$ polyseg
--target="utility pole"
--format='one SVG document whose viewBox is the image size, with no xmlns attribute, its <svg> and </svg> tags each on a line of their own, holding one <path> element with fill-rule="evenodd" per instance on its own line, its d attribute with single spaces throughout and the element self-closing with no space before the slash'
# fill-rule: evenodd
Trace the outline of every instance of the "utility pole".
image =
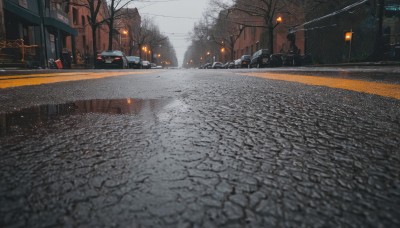
<svg viewBox="0 0 400 228">
<path fill-rule="evenodd" d="M 0 41 L 5 40 L 6 40 L 5 25 L 4 17 L 3 0 L 0 0 Z"/>
</svg>

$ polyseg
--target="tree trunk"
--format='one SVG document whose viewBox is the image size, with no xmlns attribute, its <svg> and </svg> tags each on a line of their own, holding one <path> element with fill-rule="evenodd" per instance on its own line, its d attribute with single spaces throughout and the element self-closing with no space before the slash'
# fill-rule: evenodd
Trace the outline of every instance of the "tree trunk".
<svg viewBox="0 0 400 228">
<path fill-rule="evenodd" d="M 109 27 L 108 46 L 108 50 L 113 50 L 113 33 L 114 35 L 113 27 L 114 19 L 113 21 L 112 17 L 110 18 Z"/>
<path fill-rule="evenodd" d="M 5 26 L 3 5 L 3 0 L 0 0 L 0 40 L 6 40 L 6 36 L 5 29 L 4 24 Z"/>
<path fill-rule="evenodd" d="M 110 8 L 110 12 L 109 25 L 108 23 L 109 29 L 108 50 L 113 50 L 113 36 L 114 32 L 113 29 L 115 12 L 114 5 L 114 1 L 116 0 L 112 0 L 111 3 Z"/>
<path fill-rule="evenodd" d="M 230 60 L 233 61 L 234 61 L 234 57 L 235 59 L 234 54 L 234 47 L 235 43 L 231 43 L 230 48 L 230 53 L 231 51 L 230 56 Z"/>
<path fill-rule="evenodd" d="M 94 26 L 92 28 L 92 37 L 93 43 L 92 41 L 93 55 L 93 59 L 92 57 L 93 63 L 93 67 L 95 67 L 95 63 L 97 58 L 97 39 L 96 32 L 97 28 L 98 27 Z"/>
<path fill-rule="evenodd" d="M 269 46 L 270 54 L 273 54 L 274 50 L 273 48 L 274 46 L 274 42 L 273 44 L 274 40 L 273 33 L 274 29 L 271 23 L 268 28 L 269 39 L 268 43 L 269 41 Z"/>
</svg>

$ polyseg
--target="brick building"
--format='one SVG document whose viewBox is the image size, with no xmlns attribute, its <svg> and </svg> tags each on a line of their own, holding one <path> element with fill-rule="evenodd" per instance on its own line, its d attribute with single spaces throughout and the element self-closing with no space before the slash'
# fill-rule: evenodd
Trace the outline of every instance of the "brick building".
<svg viewBox="0 0 400 228">
<path fill-rule="evenodd" d="M 258 50 L 263 49 L 269 49 L 268 30 L 262 17 L 250 16 L 241 12 L 234 12 L 241 15 L 235 18 L 239 18 L 238 22 L 246 25 L 237 41 L 236 42 L 234 48 L 234 54 L 236 60 L 243 55 L 251 55 Z M 276 26 L 273 31 L 273 48 L 272 53 L 287 53 L 290 48 L 290 43 L 287 38 L 290 28 L 296 25 L 301 17 L 304 21 L 304 12 L 294 4 L 288 12 L 296 12 L 296 14 L 290 14 L 285 12 L 276 14 L 275 19 L 281 16 L 282 20 L 280 23 L 276 22 Z M 296 46 L 300 49 L 300 53 L 304 53 L 305 47 L 305 43 L 304 32 L 300 31 L 296 33 Z"/>
<path fill-rule="evenodd" d="M 74 40 L 68 40 L 67 47 L 69 50 L 73 50 L 73 42 L 75 42 L 75 59 L 77 64 L 81 64 L 85 63 L 85 59 L 91 60 L 93 55 L 92 38 L 92 30 L 88 20 L 90 13 L 89 9 L 78 5 L 70 4 L 69 17 L 73 28 L 77 30 L 77 35 Z M 108 46 L 108 36 L 109 30 L 107 25 L 103 24 L 97 28 L 96 35 L 96 42 L 97 52 L 101 52 L 103 50 L 107 50 Z M 105 4 L 102 4 L 99 12 L 97 16 L 97 21 L 101 21 L 108 18 L 108 10 Z"/>
</svg>

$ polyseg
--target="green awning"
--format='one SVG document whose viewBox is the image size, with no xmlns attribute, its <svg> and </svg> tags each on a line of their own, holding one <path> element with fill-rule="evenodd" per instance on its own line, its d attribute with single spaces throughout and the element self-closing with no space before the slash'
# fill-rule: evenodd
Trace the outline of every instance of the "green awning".
<svg viewBox="0 0 400 228">
<path fill-rule="evenodd" d="M 23 18 L 24 19 L 28 22 L 34 24 L 40 25 L 40 16 L 26 9 L 8 1 L 4 1 L 4 8 L 8 11 Z"/>
<path fill-rule="evenodd" d="M 74 36 L 77 36 L 77 32 L 76 29 L 73 28 L 67 24 L 64 23 L 54 18 L 49 17 L 45 17 L 44 20 L 44 25 L 51 26 L 59 29 L 65 32 Z"/>
</svg>

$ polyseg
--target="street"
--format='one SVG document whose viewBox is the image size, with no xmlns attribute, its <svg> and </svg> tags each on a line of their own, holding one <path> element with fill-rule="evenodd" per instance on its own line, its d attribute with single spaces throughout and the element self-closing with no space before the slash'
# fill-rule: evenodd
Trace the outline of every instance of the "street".
<svg viewBox="0 0 400 228">
<path fill-rule="evenodd" d="M 0 227 L 400 227 L 400 73 L 397 67 L 367 68 L 310 68 L 296 68 L 226 70 L 174 69 L 165 70 L 75 71 L 32 72 L 22 75 L 2 73 L 0 77 Z"/>
</svg>

